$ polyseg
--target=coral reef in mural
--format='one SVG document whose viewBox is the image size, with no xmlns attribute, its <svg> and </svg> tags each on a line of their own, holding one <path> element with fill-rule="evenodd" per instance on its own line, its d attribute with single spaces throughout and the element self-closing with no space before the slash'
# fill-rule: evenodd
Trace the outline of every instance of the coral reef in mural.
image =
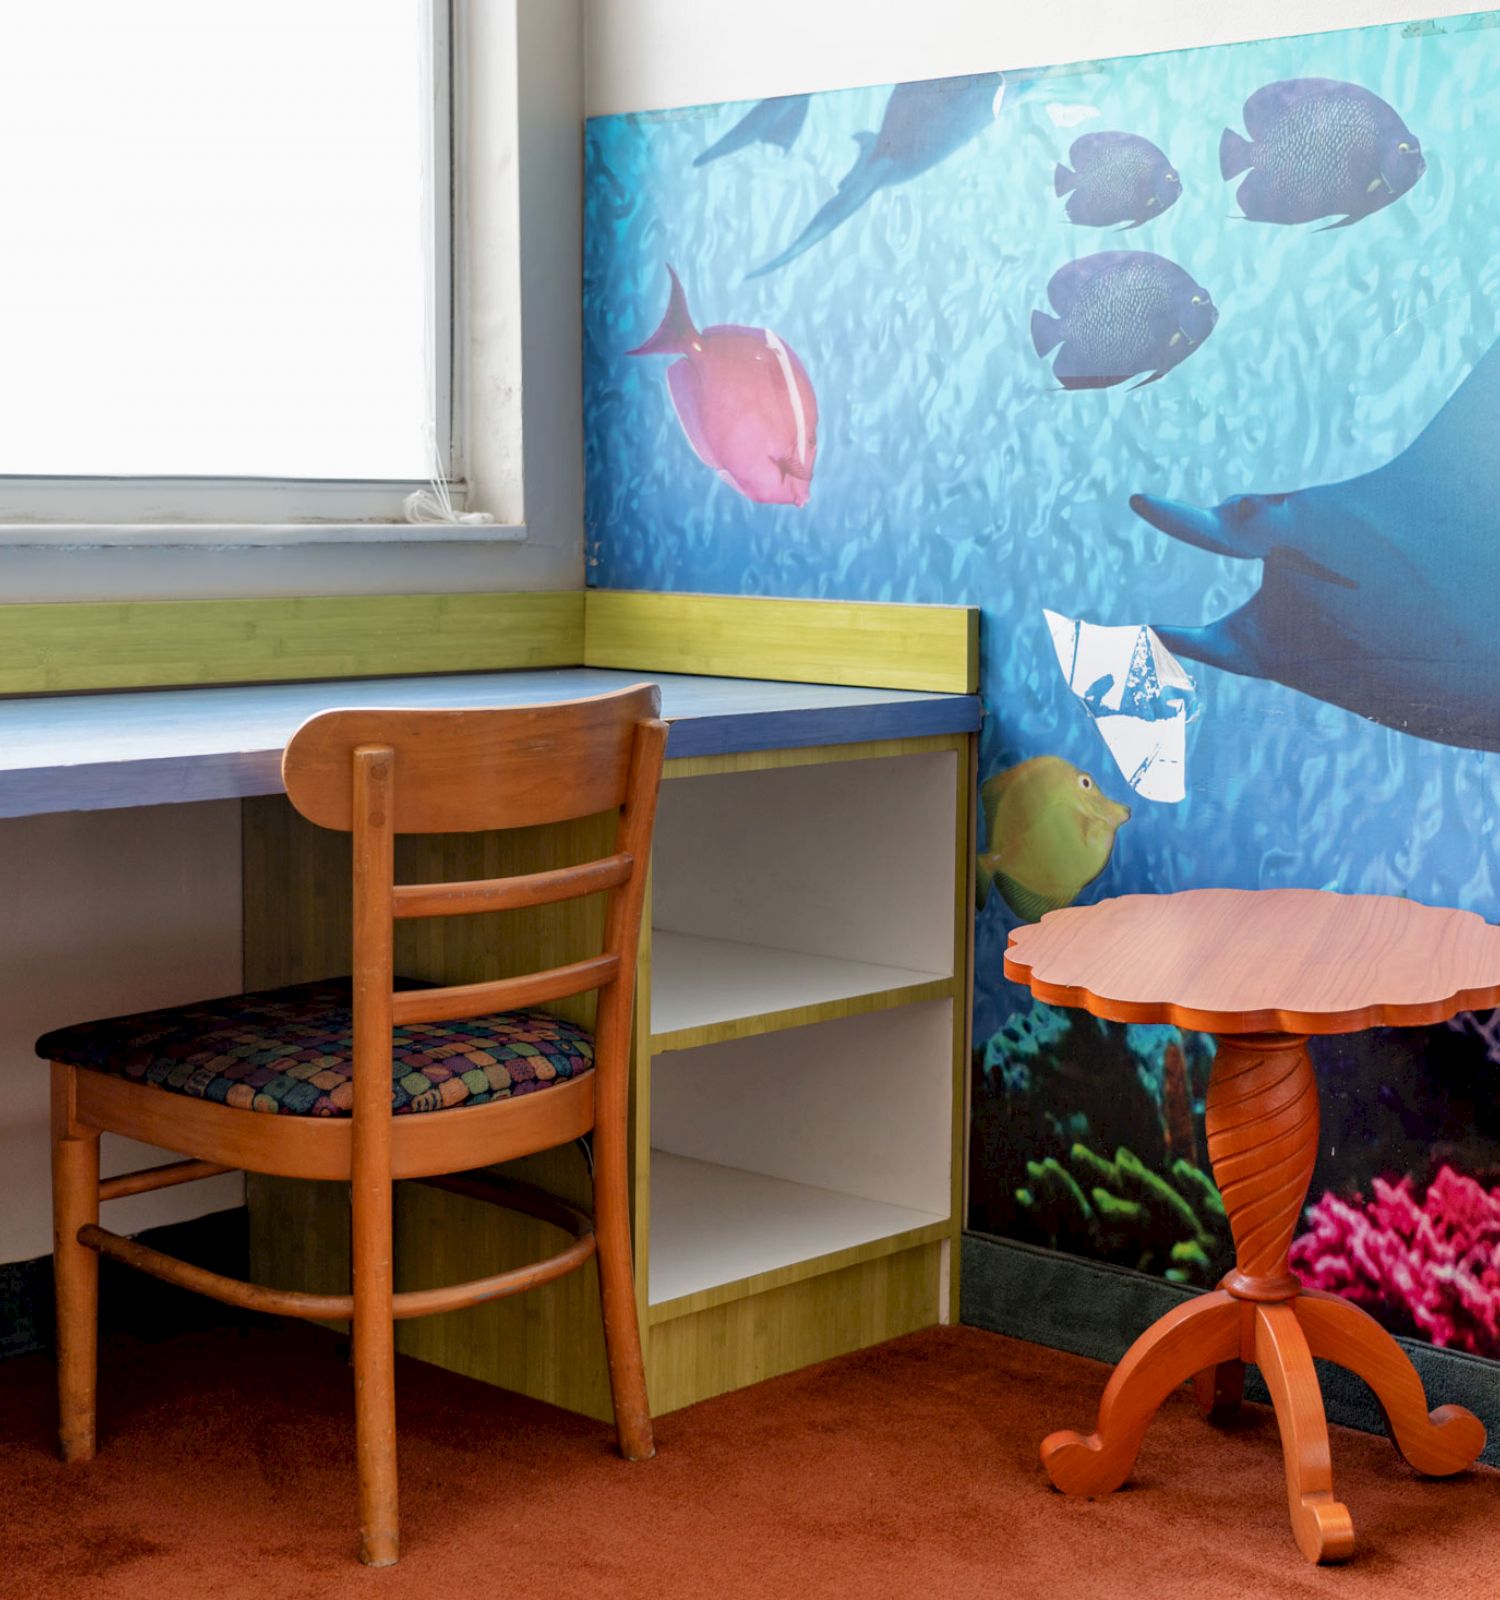
<svg viewBox="0 0 1500 1600">
<path fill-rule="evenodd" d="M 1008 1019 L 976 1054 L 973 1141 L 971 1222 L 979 1228 L 1200 1286 L 1212 1285 L 1233 1261 L 1227 1219 L 1203 1158 L 1202 1105 L 1212 1059 L 1212 1040 L 1168 1027 L 1112 1027 L 1088 1016 L 1034 1002 Z M 1099 1152 L 1100 1138 L 1116 1139 L 1112 1157 Z"/>
<path fill-rule="evenodd" d="M 1310 1210 L 1309 1230 L 1294 1242 L 1291 1263 L 1306 1287 L 1340 1293 L 1376 1315 L 1388 1328 L 1425 1337 L 1436 1345 L 1488 1356 L 1500 1356 L 1500 1188 L 1490 1189 L 1444 1165 L 1419 1199 L 1410 1176 L 1391 1183 L 1375 1178 L 1371 1197 L 1326 1195 Z"/>
<path fill-rule="evenodd" d="M 971 1224 L 980 1229 L 1202 1286 L 1212 1285 L 1233 1262 L 1228 1225 L 1204 1159 L 1203 1105 L 1212 1059 L 1212 1040 L 1166 1027 L 1115 1027 L 1032 1000 L 1003 1024 L 976 1054 L 972 1150 Z M 1500 1359 L 1500 1061 L 1490 1039 L 1500 1032 L 1500 1013 L 1468 1017 L 1446 1030 L 1387 1029 L 1311 1041 L 1323 1102 L 1321 1148 L 1305 1223 L 1293 1247 L 1292 1264 L 1307 1285 L 1348 1295 L 1394 1331 Z M 1102 1139 L 1118 1139 L 1112 1160 L 1098 1153 Z"/>
<path fill-rule="evenodd" d="M 1230 1253 L 1228 1221 L 1211 1176 L 1185 1159 L 1172 1161 L 1165 1172 L 1155 1172 L 1124 1146 L 1109 1161 L 1082 1144 L 1074 1144 L 1064 1162 L 1053 1156 L 1026 1162 L 1027 1184 L 1015 1192 L 1024 1227 L 1033 1239 L 1050 1247 L 1155 1272 L 1173 1281 L 1206 1285 L 1221 1276 Z"/>
</svg>

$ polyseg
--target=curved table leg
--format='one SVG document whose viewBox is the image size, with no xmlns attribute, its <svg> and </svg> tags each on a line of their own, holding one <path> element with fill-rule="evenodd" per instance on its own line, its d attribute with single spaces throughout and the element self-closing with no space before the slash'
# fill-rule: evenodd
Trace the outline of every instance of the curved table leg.
<svg viewBox="0 0 1500 1600">
<path fill-rule="evenodd" d="M 1234 1360 L 1204 1369 L 1197 1374 L 1194 1380 L 1195 1398 L 1211 1421 L 1224 1421 L 1238 1413 L 1243 1401 L 1246 1369 L 1244 1361 Z"/>
<path fill-rule="evenodd" d="M 1392 1337 L 1362 1309 L 1339 1296 L 1305 1289 L 1294 1303 L 1298 1321 L 1314 1357 L 1331 1360 L 1357 1374 L 1374 1391 L 1384 1414 L 1388 1431 L 1398 1451 L 1415 1470 L 1429 1476 L 1447 1476 L 1471 1466 L 1484 1447 L 1487 1432 L 1478 1418 L 1462 1407 L 1447 1404 L 1429 1413 L 1422 1383 L 1412 1363 Z"/>
<path fill-rule="evenodd" d="M 1255 1359 L 1271 1394 L 1283 1444 L 1292 1531 L 1299 1547 L 1310 1562 L 1339 1561 L 1351 1555 L 1355 1537 L 1348 1508 L 1334 1498 L 1327 1427 L 1313 1356 L 1291 1303 L 1258 1304 L 1255 1313 Z"/>
<path fill-rule="evenodd" d="M 1362 1311 L 1337 1297 L 1303 1290 L 1287 1259 L 1318 1153 L 1318 1092 L 1303 1035 L 1220 1036 L 1206 1107 L 1209 1154 L 1236 1246 L 1236 1264 L 1218 1290 L 1173 1310 L 1138 1339 L 1110 1378 L 1094 1433 L 1055 1432 L 1041 1445 L 1042 1462 L 1056 1487 L 1068 1494 L 1101 1495 L 1118 1488 L 1131 1470 L 1150 1419 L 1172 1388 L 1192 1377 L 1200 1404 L 1216 1419 L 1231 1414 L 1240 1404 L 1246 1361 L 1257 1363 L 1270 1390 L 1282 1436 L 1292 1528 L 1300 1549 L 1312 1561 L 1338 1561 L 1352 1554 L 1352 1518 L 1333 1492 L 1327 1428 L 1313 1357 L 1331 1359 L 1357 1373 L 1377 1393 L 1397 1448 L 1416 1470 L 1438 1476 L 1469 1466 L 1484 1446 L 1484 1428 L 1468 1411 L 1449 1405 L 1428 1414 L 1420 1381 L 1401 1349 Z"/>
<path fill-rule="evenodd" d="M 1067 1494 L 1098 1495 L 1116 1490 L 1131 1471 L 1150 1420 L 1172 1390 L 1201 1370 L 1237 1359 L 1240 1353 L 1241 1307 L 1226 1291 L 1213 1291 L 1174 1309 L 1139 1337 L 1116 1368 L 1102 1398 L 1095 1432 L 1086 1436 L 1068 1429 L 1051 1434 L 1041 1445 L 1041 1460 L 1056 1488 Z"/>
</svg>

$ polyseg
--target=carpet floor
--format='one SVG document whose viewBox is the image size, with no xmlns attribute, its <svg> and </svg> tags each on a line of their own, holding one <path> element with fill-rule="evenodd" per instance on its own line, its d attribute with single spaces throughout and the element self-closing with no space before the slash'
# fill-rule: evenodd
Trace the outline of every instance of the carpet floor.
<svg viewBox="0 0 1500 1600">
<path fill-rule="evenodd" d="M 313 1329 L 203 1330 L 158 1341 L 113 1337 L 101 1363 L 101 1452 L 94 1463 L 65 1469 L 54 1457 L 50 1363 L 38 1356 L 0 1362 L 0 1594 L 9 1600 L 309 1600 L 596 1596 L 609 1600 L 910 1600 L 1148 1597 L 1169 1600 L 1328 1596 L 1398 1600 L 1494 1594 L 1500 1586 L 1500 1473 L 1483 1469 L 1444 1482 L 1417 1479 L 1382 1438 L 1335 1430 L 1335 1486 L 1354 1516 L 1359 1545 L 1349 1566 L 1317 1570 L 1303 1562 L 1288 1534 L 1280 1449 L 1271 1414 L 1253 1406 L 1228 1429 L 1208 1426 L 1183 1390 L 1158 1415 L 1129 1486 L 1097 1502 L 1053 1493 L 1037 1465 L 1036 1443 L 1056 1426 L 1088 1423 L 1106 1375 L 1101 1365 L 968 1328 L 935 1329 L 660 1418 L 656 1460 L 630 1465 L 614 1456 L 609 1428 L 405 1359 L 399 1377 L 403 1557 L 397 1567 L 373 1572 L 356 1563 L 351 1380 L 334 1338 Z"/>
</svg>

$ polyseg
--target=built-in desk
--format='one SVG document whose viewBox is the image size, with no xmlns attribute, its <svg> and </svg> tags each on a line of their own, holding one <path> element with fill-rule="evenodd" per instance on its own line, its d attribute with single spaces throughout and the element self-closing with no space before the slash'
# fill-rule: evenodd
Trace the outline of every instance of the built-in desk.
<svg viewBox="0 0 1500 1600">
<path fill-rule="evenodd" d="M 979 702 L 972 696 L 580 668 L 229 687 L 196 688 L 0 699 L 0 817 L 263 795 L 281 792 L 280 753 L 291 734 L 307 717 L 334 706 L 491 706 L 565 699 L 600 693 L 648 678 L 662 685 L 664 715 L 672 725 L 669 754 L 674 758 L 973 731 Z"/>
<path fill-rule="evenodd" d="M 245 986 L 255 988 L 349 970 L 348 839 L 305 824 L 280 793 L 280 750 L 302 720 L 334 705 L 500 705 L 585 696 L 648 677 L 660 683 L 671 729 L 640 970 L 632 1099 L 633 1230 L 652 1407 L 658 1412 L 945 1319 L 953 1313 L 960 1213 L 973 735 L 981 715 L 975 696 L 570 668 L 452 676 L 78 695 L 0 702 L 0 817 L 229 798 L 243 800 Z M 609 1408 L 593 1273 L 577 1273 L 521 1298 L 397 1325 L 406 1352 L 601 1417 Z M 599 897 L 525 912 L 398 925 L 398 969 L 418 978 L 471 982 L 576 958 L 598 937 L 602 908 Z M 414 1288 L 495 1271 L 556 1248 L 541 1224 L 414 1184 L 398 1190 L 398 1287 Z M 249 1179 L 255 1276 L 284 1286 L 343 1290 L 347 1282 L 346 1197 L 333 1186 Z M 486 877 L 558 865 L 607 850 L 606 818 L 548 828 L 400 841 L 398 878 Z M 587 1203 L 587 1152 L 564 1150 L 519 1163 L 523 1176 Z M 589 1021 L 591 995 L 556 1007 Z"/>
</svg>

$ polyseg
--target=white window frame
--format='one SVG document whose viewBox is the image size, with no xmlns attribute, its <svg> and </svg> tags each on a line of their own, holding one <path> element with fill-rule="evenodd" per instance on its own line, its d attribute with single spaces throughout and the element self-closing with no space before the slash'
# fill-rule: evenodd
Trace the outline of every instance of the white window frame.
<svg viewBox="0 0 1500 1600">
<path fill-rule="evenodd" d="M 429 480 L 323 479 L 204 476 L 80 476 L 0 475 L 0 545 L 74 548 L 111 545 L 242 546 L 335 542 L 511 541 L 525 536 L 524 528 L 490 525 L 421 525 L 406 518 L 406 498 L 429 488 Z M 456 130 L 463 126 L 461 54 L 465 6 L 458 0 L 431 0 L 430 103 L 432 174 L 428 222 L 433 254 L 433 408 L 438 458 L 456 512 L 466 509 L 467 408 L 464 403 L 466 316 L 456 263 L 460 257 L 460 165 L 464 155 Z"/>
</svg>

